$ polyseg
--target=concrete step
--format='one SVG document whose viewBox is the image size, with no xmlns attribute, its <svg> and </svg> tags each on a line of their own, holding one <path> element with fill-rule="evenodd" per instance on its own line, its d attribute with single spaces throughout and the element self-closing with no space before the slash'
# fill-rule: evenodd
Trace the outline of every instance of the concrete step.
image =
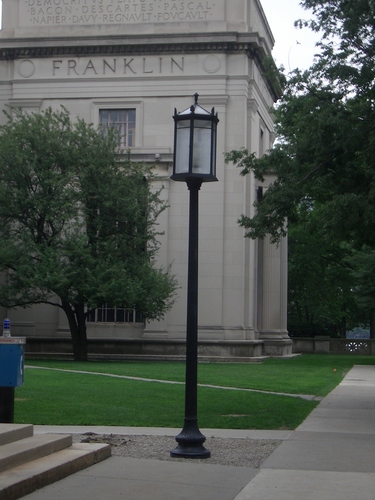
<svg viewBox="0 0 375 500">
<path fill-rule="evenodd" d="M 59 451 L 72 445 L 72 435 L 54 434 L 45 434 L 30 437 L 10 443 L 4 445 L 0 447 L 0 472 L 4 471 L 31 461 Z"/>
<path fill-rule="evenodd" d="M 66 449 L 53 454 L 16 467 L 4 472 L 0 473 L 0 496 L 1 500 L 16 500 L 39 489 L 62 479 L 72 474 L 110 457 L 111 453 L 110 445 L 93 443 L 87 444 L 82 443 L 80 444 L 75 444 Z"/>
<path fill-rule="evenodd" d="M 22 439 L 33 436 L 33 425 L 13 424 L 0 424 L 0 446 Z"/>
<path fill-rule="evenodd" d="M 64 434 L 33 434 L 33 425 L 0 424 L 0 500 L 14 500 L 22 497 L 36 490 L 110 457 L 112 448 L 107 444 L 98 443 L 72 444 L 72 436 Z"/>
</svg>

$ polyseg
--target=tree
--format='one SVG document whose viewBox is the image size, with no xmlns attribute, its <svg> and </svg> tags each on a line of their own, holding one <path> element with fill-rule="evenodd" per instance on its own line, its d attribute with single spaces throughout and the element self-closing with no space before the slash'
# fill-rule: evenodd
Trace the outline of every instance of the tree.
<svg viewBox="0 0 375 500">
<path fill-rule="evenodd" d="M 375 249 L 375 166 L 374 162 L 375 126 L 375 6 L 374 0 L 303 0 L 300 5 L 311 10 L 315 17 L 312 21 L 297 21 L 300 27 L 308 27 L 322 34 L 320 45 L 321 52 L 310 69 L 303 72 L 297 69 L 287 77 L 281 75 L 279 79 L 284 80 L 284 93 L 275 110 L 275 128 L 278 140 L 273 149 L 260 160 L 247 150 L 233 151 L 227 155 L 227 160 L 239 166 L 244 176 L 251 171 L 260 182 L 268 175 L 275 175 L 276 179 L 267 190 L 263 199 L 256 204 L 257 212 L 254 217 L 241 216 L 240 223 L 246 230 L 246 235 L 253 238 L 269 235 L 275 244 L 287 233 L 287 228 L 297 224 L 303 210 L 308 217 L 310 211 L 317 211 L 319 226 L 316 234 L 338 247 L 342 244 L 349 246 L 353 253 L 367 254 Z M 375 304 L 374 294 L 372 310 Z"/>
<path fill-rule="evenodd" d="M 285 82 L 284 94 L 275 110 L 275 125 L 278 141 L 273 149 L 260 160 L 245 149 L 228 153 L 227 160 L 242 168 L 243 174 L 253 171 L 257 179 L 262 180 L 268 174 L 277 174 L 277 179 L 268 190 L 262 202 L 257 204 L 258 212 L 252 219 L 244 217 L 240 222 L 248 231 L 249 236 L 263 236 L 268 233 L 276 242 L 285 232 L 285 217 L 292 223 L 302 200 L 321 203 L 320 212 L 322 223 L 330 233 L 335 232 L 339 237 L 352 239 L 358 245 L 375 242 L 374 184 L 373 152 L 375 140 L 375 34 L 374 2 L 366 0 L 353 3 L 346 0 L 306 1 L 301 4 L 307 8 L 312 8 L 318 20 L 308 23 L 312 28 L 323 32 L 322 53 L 308 71 L 295 70 Z"/>
<path fill-rule="evenodd" d="M 288 227 L 288 331 L 293 336 L 301 336 L 328 335 L 332 337 L 345 337 L 346 331 L 368 321 L 366 305 L 358 302 L 359 292 L 357 284 L 357 280 L 353 273 L 352 250 L 349 246 L 342 242 L 333 241 L 321 235 L 315 223 L 319 221 L 319 216 L 313 211 L 300 217 L 298 221 Z"/>
<path fill-rule="evenodd" d="M 367 247 L 364 245 L 360 251 L 353 252 L 352 256 L 349 258 L 349 262 L 352 266 L 353 271 L 352 272 L 355 282 L 355 287 L 353 291 L 359 308 L 369 312 L 369 316 L 368 321 L 363 321 L 361 322 L 370 325 L 370 338 L 375 338 L 375 249 Z"/>
<path fill-rule="evenodd" d="M 155 256 L 158 246 L 155 226 L 157 217 L 165 207 L 157 192 L 151 190 L 152 175 L 149 167 L 119 158 L 116 153 L 117 135 L 110 129 L 106 134 L 81 120 L 73 123 L 66 109 L 58 111 L 48 110 L 37 114 L 24 114 L 18 110 L 0 130 L 0 271 L 6 272 L 6 282 L 0 285 L 0 304 L 8 308 L 43 303 L 61 307 L 67 316 L 72 337 L 75 360 L 87 360 L 86 319 L 90 310 L 104 303 L 135 309 L 147 319 L 159 319 L 172 304 L 176 283 L 168 270 L 155 267 Z"/>
</svg>

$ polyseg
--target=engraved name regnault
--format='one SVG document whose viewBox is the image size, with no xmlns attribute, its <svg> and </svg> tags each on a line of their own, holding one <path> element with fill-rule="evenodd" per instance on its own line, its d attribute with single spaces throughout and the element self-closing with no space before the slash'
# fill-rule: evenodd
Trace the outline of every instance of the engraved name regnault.
<svg viewBox="0 0 375 500">
<path fill-rule="evenodd" d="M 222 0 L 207 0 L 203 1 L 193 0 L 168 1 L 162 0 L 25 0 L 21 7 L 21 18 L 24 25 L 33 26 L 66 25 L 124 24 L 135 23 L 153 23 L 207 21 L 215 19 L 218 13 L 218 4 L 222 4 Z"/>
</svg>

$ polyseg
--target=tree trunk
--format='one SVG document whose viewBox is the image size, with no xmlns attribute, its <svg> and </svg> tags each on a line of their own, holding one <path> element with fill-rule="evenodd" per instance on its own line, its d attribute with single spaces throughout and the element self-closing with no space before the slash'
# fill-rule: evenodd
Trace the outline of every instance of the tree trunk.
<svg viewBox="0 0 375 500">
<path fill-rule="evenodd" d="M 372 310 L 370 314 L 370 339 L 375 339 L 375 310 Z"/>
<path fill-rule="evenodd" d="M 87 361 L 88 357 L 88 347 L 87 338 L 86 319 L 84 305 L 80 304 L 73 306 L 68 301 L 62 301 L 62 307 L 67 316 L 69 324 L 72 340 L 74 360 L 77 361 Z"/>
<path fill-rule="evenodd" d="M 347 323 L 346 318 L 347 317 L 343 317 L 339 323 L 339 332 L 340 338 L 346 338 Z"/>
</svg>

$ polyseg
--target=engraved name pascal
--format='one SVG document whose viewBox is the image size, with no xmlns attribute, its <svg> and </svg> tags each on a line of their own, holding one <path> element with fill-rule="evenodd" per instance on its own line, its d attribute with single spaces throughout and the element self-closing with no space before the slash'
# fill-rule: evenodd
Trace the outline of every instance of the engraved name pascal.
<svg viewBox="0 0 375 500">
<path fill-rule="evenodd" d="M 99 60 L 95 59 L 85 59 L 81 60 L 75 59 L 60 59 L 52 60 L 52 76 L 84 76 L 107 75 L 115 75 L 160 74 L 167 73 L 171 74 L 184 72 L 184 57 L 178 58 L 171 57 L 169 58 L 150 58 L 145 57 L 141 58 L 108 58 Z"/>
</svg>

